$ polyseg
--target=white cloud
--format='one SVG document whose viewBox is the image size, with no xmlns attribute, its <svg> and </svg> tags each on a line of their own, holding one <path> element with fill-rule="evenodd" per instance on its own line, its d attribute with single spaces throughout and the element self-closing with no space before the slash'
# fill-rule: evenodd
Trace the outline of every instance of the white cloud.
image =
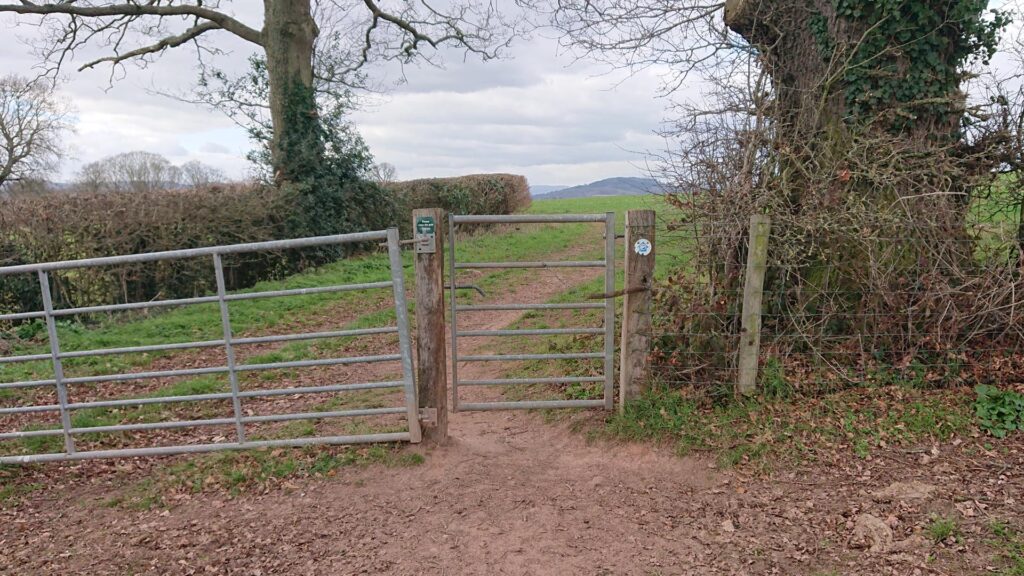
<svg viewBox="0 0 1024 576">
<path fill-rule="evenodd" d="M 395 164 L 401 177 L 408 178 L 500 171 L 524 174 L 534 183 L 576 184 L 607 176 L 641 174 L 642 151 L 662 146 L 651 133 L 661 119 L 664 102 L 656 99 L 657 79 L 651 70 L 617 84 L 614 77 L 593 76 L 601 70 L 559 54 L 556 41 L 538 37 L 512 47 L 509 59 L 495 62 L 464 61 L 458 52 L 445 53 L 445 69 L 423 66 L 405 68 L 406 83 L 395 86 L 397 68 L 379 68 L 370 71 L 381 85 L 393 87 L 386 96 L 370 98 L 354 118 L 376 158 Z M 245 132 L 219 113 L 152 93 L 157 91 L 185 93 L 196 77 L 194 51 L 187 49 L 168 50 L 159 61 L 143 69 L 129 65 L 124 78 L 109 84 L 109 68 L 70 73 L 63 91 L 78 109 L 78 131 L 69 141 L 75 157 L 64 166 L 62 177 L 70 178 L 81 164 L 121 152 L 140 149 L 164 154 L 176 163 L 197 159 L 220 168 L 232 177 L 244 177 L 250 171 L 244 156 L 250 146 Z M 38 29 L 0 16 L 0 72 L 31 74 L 35 59 L 19 38 L 31 37 Z M 240 70 L 251 47 L 223 32 L 214 37 L 218 47 L 230 52 L 217 60 L 218 65 Z M 104 53 L 96 48 L 77 53 L 74 66 Z M 259 23 L 259 12 L 247 5 L 246 21 Z"/>
</svg>

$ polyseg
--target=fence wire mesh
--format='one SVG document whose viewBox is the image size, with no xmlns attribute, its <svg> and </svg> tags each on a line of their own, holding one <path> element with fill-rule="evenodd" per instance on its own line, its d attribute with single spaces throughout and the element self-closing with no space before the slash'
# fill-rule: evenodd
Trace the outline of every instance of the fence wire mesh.
<svg viewBox="0 0 1024 576">
<path fill-rule="evenodd" d="M 793 231 L 772 225 L 766 264 L 761 321 L 758 380 L 759 391 L 770 394 L 821 393 L 853 386 L 899 384 L 925 387 L 1024 382 L 1024 366 L 1009 367 L 1024 345 L 1024 263 L 1019 227 L 1014 223 L 973 222 L 957 230 L 928 223 L 905 229 L 905 234 L 877 233 L 866 227 L 862 234 L 821 230 L 819 237 L 794 239 Z M 691 387 L 720 397 L 731 395 L 737 381 L 747 250 L 746 222 L 671 223 L 661 248 L 685 255 L 682 264 L 663 282 L 656 295 L 653 361 L 656 380 L 676 386 Z"/>
</svg>

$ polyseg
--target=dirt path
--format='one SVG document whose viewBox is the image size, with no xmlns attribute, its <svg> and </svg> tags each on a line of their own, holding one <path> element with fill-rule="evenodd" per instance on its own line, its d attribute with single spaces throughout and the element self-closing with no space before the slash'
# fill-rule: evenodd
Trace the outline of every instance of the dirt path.
<svg viewBox="0 0 1024 576">
<path fill-rule="evenodd" d="M 906 455 L 850 463 L 849 468 L 785 471 L 770 480 L 753 480 L 734 472 L 719 472 L 710 460 L 678 457 L 665 450 L 647 446 L 588 443 L 584 436 L 525 412 L 453 413 L 450 423 L 452 439 L 447 446 L 426 450 L 424 464 L 409 468 L 343 468 L 333 477 L 297 480 L 263 494 L 246 493 L 234 498 L 220 491 L 192 496 L 165 510 L 136 511 L 99 505 L 100 487 L 58 487 L 29 498 L 17 509 L 0 512 L 0 574 L 312 574 L 507 574 L 511 575 L 652 574 L 982 574 L 995 560 L 952 541 L 947 545 L 922 542 L 921 527 L 934 514 L 956 514 L 965 542 L 983 542 L 982 527 L 991 517 L 1019 519 L 1021 480 L 1013 471 L 1024 463 L 1023 451 L 1013 448 L 997 462 L 956 457 L 952 447 L 936 447 L 925 466 L 893 465 Z M 590 278 L 543 271 L 502 297 L 503 301 L 544 301 Z M 874 553 L 858 549 L 853 527 L 865 513 L 882 519 L 901 546 Z M 905 480 L 928 481 L 934 490 L 925 497 L 879 499 L 872 496 L 877 490 Z M 516 321 L 517 313 L 499 313 L 463 325 L 498 329 Z M 492 362 L 465 366 L 463 374 L 474 377 L 500 376 L 501 367 Z M 601 420 L 602 412 L 578 413 L 576 422 Z M 496 391 L 481 387 L 466 393 L 488 397 Z M 969 480 L 986 486 L 982 492 L 970 492 Z"/>
<path fill-rule="evenodd" d="M 636 447 L 614 449 L 587 445 L 581 437 L 522 412 L 459 413 L 451 415 L 451 443 L 430 451 L 423 465 L 397 472 L 383 468 L 341 472 L 335 480 L 309 480 L 293 485 L 289 492 L 229 499 L 221 495 L 198 497 L 169 511 L 135 512 L 61 498 L 33 502 L 6 525 L 0 547 L 13 573 L 236 573 L 240 574 L 452 573 L 566 574 L 606 569 L 618 573 L 637 563 L 637 554 L 650 561 L 668 563 L 681 553 L 693 553 L 695 544 L 660 534 L 658 542 L 674 544 L 655 555 L 635 546 L 635 539 L 663 522 L 650 515 L 657 507 L 651 498 L 679 499 L 720 481 L 705 465 Z M 544 270 L 502 297 L 507 302 L 543 302 L 592 277 Z M 507 327 L 520 317 L 517 311 L 463 316 L 461 326 L 475 329 Z M 466 378 L 499 377 L 505 367 L 493 362 L 464 365 Z M 468 398 L 493 398 L 499 392 L 488 388 L 467 389 Z M 476 345 L 465 352 L 483 351 Z"/>
</svg>

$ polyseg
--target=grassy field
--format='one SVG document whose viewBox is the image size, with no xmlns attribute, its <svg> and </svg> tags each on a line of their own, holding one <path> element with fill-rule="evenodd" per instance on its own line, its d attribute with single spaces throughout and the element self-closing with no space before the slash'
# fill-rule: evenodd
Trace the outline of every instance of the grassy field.
<svg viewBox="0 0 1024 576">
<path fill-rule="evenodd" d="M 394 324 L 394 315 L 388 290 L 236 301 L 229 306 L 235 336 L 258 336 L 321 329 L 354 329 Z M 207 304 L 157 312 L 153 314 L 92 319 L 93 323 L 61 322 L 58 329 L 63 351 L 73 351 L 219 339 L 221 330 L 218 306 Z M 592 245 L 594 253 L 601 253 L 600 228 L 590 224 L 536 225 L 491 229 L 482 234 L 470 229 L 458 244 L 459 258 L 464 261 L 531 260 L 579 246 Z M 390 279 L 386 254 L 375 254 L 344 260 L 279 281 L 263 282 L 246 291 L 258 291 L 316 287 L 335 284 L 372 282 Z M 88 376 L 149 369 L 160 359 L 164 368 L 191 357 L 190 351 L 167 351 L 70 359 L 64 363 L 67 377 Z M 159 421 L 171 415 L 169 404 L 152 404 L 136 408 L 95 408 L 73 412 L 72 425 L 80 428 Z M 280 362 L 337 356 L 340 348 L 353 346 L 353 338 L 288 343 L 245 358 L 244 363 Z M 151 398 L 220 392 L 229 389 L 223 374 L 182 379 L 142 393 L 132 393 L 133 384 L 125 383 L 122 393 L 104 399 Z M 535 213 L 617 211 L 622 215 L 635 199 L 610 198 L 590 206 L 580 202 L 538 202 L 534 206 Z M 48 345 L 42 325 L 38 323 L 15 328 L 16 337 L 8 339 L 11 355 L 47 353 Z M 52 365 L 46 361 L 0 365 L 0 382 L 53 378 Z M 472 278 L 472 283 L 491 293 L 528 278 L 528 270 L 498 270 Z M 38 437 L 0 444 L 5 453 L 60 451 L 60 437 Z M 37 394 L 34 390 L 0 389 L 0 401 L 6 406 L 35 402 Z M 294 377 L 294 371 L 243 374 L 243 385 L 260 380 Z M 352 319 L 342 325 L 323 328 L 324 318 L 347 311 Z M 314 407 L 321 410 L 357 407 L 334 401 Z M 407 284 L 411 287 L 411 253 L 404 256 Z M 54 429 L 57 424 L 29 424 L 21 429 Z M 199 410 L 199 403 L 174 404 L 174 409 L 191 408 Z M 88 395 L 88 385 L 77 385 L 76 391 Z M 471 301 L 476 297 L 468 291 L 464 300 Z M 291 427 L 299 429 L 307 422 L 301 421 Z"/>
<path fill-rule="evenodd" d="M 392 448 L 308 448 L 303 450 L 206 455 L 157 469 L 150 477 L 113 498 L 110 504 L 144 508 L 160 504 L 160 495 L 168 490 L 203 490 L 214 486 L 236 491 L 294 475 L 327 474 L 338 466 L 371 462 L 399 465 L 416 464 Z M 322 329 L 325 317 L 341 314 L 350 318 L 344 325 L 326 329 L 347 329 L 389 325 L 395 321 L 388 290 L 379 290 L 232 302 L 230 309 L 235 336 L 256 336 Z M 63 351 L 124 347 L 219 338 L 221 329 L 218 307 L 206 304 L 159 311 L 152 314 L 84 319 L 90 323 L 61 322 L 58 329 Z M 600 258 L 603 250 L 600 225 L 588 224 L 514 226 L 465 231 L 458 245 L 459 259 L 466 261 L 537 260 L 569 250 L 583 258 Z M 389 278 L 387 255 L 380 253 L 344 260 L 277 281 L 259 283 L 248 291 L 277 290 L 385 280 Z M 95 408 L 73 412 L 72 424 L 80 428 L 211 416 L 200 402 L 171 404 L 153 404 L 135 408 Z M 175 351 L 75 359 L 65 363 L 68 376 L 85 376 L 151 369 L 159 361 L 161 369 L 191 361 L 192 351 Z M 641 197 L 534 202 L 531 214 L 617 212 L 617 230 L 622 231 L 626 209 L 659 207 L 660 199 Z M 351 339 L 288 343 L 245 358 L 244 363 L 276 362 L 336 356 L 341 348 L 351 349 L 359 344 Z M 180 379 L 140 394 L 128 383 L 113 398 L 159 397 L 220 392 L 228 389 L 226 377 L 216 375 Z M 48 345 L 42 325 L 20 325 L 7 339 L 11 355 L 47 353 Z M 529 279 L 530 270 L 512 270 L 475 274 L 468 280 L 492 295 Z M 0 365 L 0 382 L 52 378 L 52 366 L 46 361 Z M 0 468 L 0 500 L 16 500 L 20 494 L 43 486 L 20 477 L 23 471 L 39 467 Z M 39 437 L 0 443 L 4 454 L 55 452 L 61 450 L 61 437 Z M 314 411 L 381 406 L 380 395 L 352 394 L 332 397 L 309 408 Z M 33 391 L 0 390 L 0 405 L 9 406 L 33 402 Z M 311 420 L 291 422 L 279 433 L 294 436 L 312 435 L 317 432 Z M 296 371 L 278 371 L 245 375 L 244 379 L 292 379 Z M 412 285 L 410 253 L 403 255 L 408 287 Z M 21 425 L 20 429 L 56 428 L 56 423 Z M 468 291 L 459 297 L 470 302 L 479 297 Z M 273 382 L 258 382 L 254 385 L 273 387 Z M 84 439 L 100 439 L 99 435 L 84 435 Z"/>
<path fill-rule="evenodd" d="M 528 213 L 542 214 L 595 213 L 615 212 L 617 233 L 622 234 L 627 210 L 648 209 L 656 211 L 656 238 L 664 239 L 672 249 L 657 251 L 656 275 L 662 277 L 670 271 L 684 264 L 688 256 L 685 251 L 674 249 L 672 235 L 668 233 L 668 225 L 679 218 L 681 214 L 678 210 L 670 206 L 660 196 L 647 195 L 643 196 L 604 196 L 600 197 L 535 201 Z M 620 241 L 617 257 L 622 260 L 622 247 Z"/>
</svg>

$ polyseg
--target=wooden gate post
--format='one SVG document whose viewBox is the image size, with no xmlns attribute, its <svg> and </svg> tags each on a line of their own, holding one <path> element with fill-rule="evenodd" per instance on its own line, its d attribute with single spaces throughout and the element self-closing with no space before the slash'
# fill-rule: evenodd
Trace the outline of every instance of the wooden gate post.
<svg viewBox="0 0 1024 576">
<path fill-rule="evenodd" d="M 759 358 L 761 323 L 762 302 L 770 228 L 770 218 L 766 215 L 755 214 L 750 217 L 748 252 L 742 310 L 740 342 L 738 356 L 738 376 L 735 392 L 737 396 L 747 396 L 756 392 Z"/>
<path fill-rule="evenodd" d="M 620 364 L 620 411 L 627 402 L 636 398 L 648 388 L 649 367 L 652 337 L 652 287 L 655 264 L 655 212 L 651 210 L 629 210 L 626 215 L 625 228 L 624 294 Z"/>
<path fill-rule="evenodd" d="M 446 349 L 444 296 L 444 211 L 440 209 L 417 209 L 412 212 L 415 243 L 415 311 L 416 327 L 418 399 L 424 440 L 436 444 L 445 442 L 448 435 Z"/>
</svg>

